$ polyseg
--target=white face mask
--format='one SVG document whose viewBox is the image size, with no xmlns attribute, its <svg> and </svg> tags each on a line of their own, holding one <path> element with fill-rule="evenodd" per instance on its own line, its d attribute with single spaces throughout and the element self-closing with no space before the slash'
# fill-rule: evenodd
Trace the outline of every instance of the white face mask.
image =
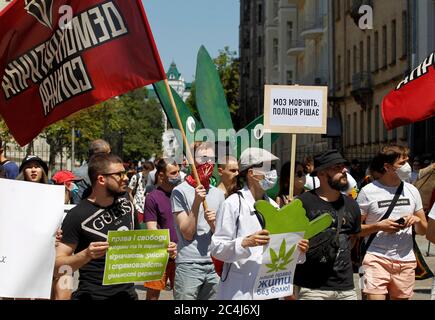
<svg viewBox="0 0 435 320">
<path fill-rule="evenodd" d="M 259 181 L 259 183 L 263 190 L 266 191 L 274 187 L 278 179 L 277 172 L 275 169 L 264 174 L 265 176 L 265 178 Z"/>
<path fill-rule="evenodd" d="M 396 169 L 396 173 L 401 180 L 405 181 L 409 181 L 410 176 L 412 171 L 412 169 L 409 163 L 407 161 L 407 163 L 401 166 L 400 168 Z"/>
</svg>

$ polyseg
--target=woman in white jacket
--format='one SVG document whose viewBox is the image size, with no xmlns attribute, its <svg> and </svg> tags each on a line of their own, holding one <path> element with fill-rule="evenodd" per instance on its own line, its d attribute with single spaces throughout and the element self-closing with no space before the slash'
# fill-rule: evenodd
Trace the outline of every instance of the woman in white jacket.
<svg viewBox="0 0 435 320">
<path fill-rule="evenodd" d="M 269 231 L 264 230 L 261 216 L 254 210 L 254 203 L 259 200 L 267 200 L 278 209 L 280 207 L 266 195 L 265 191 L 273 187 L 277 180 L 276 170 L 270 170 L 271 162 L 279 159 L 266 150 L 255 148 L 249 148 L 242 153 L 240 160 L 240 177 L 245 180 L 245 185 L 241 190 L 227 198 L 217 213 L 215 233 L 212 237 L 211 250 L 211 256 L 225 262 L 219 286 L 217 300 L 252 299 L 253 286 L 262 261 L 263 247 L 270 241 Z M 301 252 L 306 252 L 308 248 L 308 240 L 300 240 L 298 247 Z"/>
</svg>

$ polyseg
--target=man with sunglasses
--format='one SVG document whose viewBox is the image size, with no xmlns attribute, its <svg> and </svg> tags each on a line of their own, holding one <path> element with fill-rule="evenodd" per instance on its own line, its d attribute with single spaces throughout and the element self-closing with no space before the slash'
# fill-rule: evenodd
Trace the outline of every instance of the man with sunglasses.
<svg viewBox="0 0 435 320">
<path fill-rule="evenodd" d="M 63 235 L 61 242 L 57 248 L 55 271 L 61 276 L 64 269 L 73 271 L 80 269 L 79 287 L 73 294 L 72 300 L 102 300 L 107 299 L 138 300 L 133 284 L 125 284 L 102 286 L 105 264 L 105 255 L 109 246 L 107 239 L 108 231 L 119 231 L 140 229 L 133 203 L 128 198 L 126 194 L 128 183 L 128 178 L 121 159 L 115 155 L 104 153 L 94 155 L 90 160 L 88 172 L 92 187 L 92 193 L 88 198 L 82 201 L 66 215 L 62 225 Z M 172 257 L 176 252 L 176 245 L 171 243 L 168 250 Z"/>
<path fill-rule="evenodd" d="M 194 161 L 199 177 L 200 182 L 198 186 L 192 175 L 187 176 L 184 182 L 173 189 L 171 197 L 172 211 L 174 215 L 178 242 L 178 254 L 176 260 L 174 295 L 175 300 L 213 300 L 216 295 L 219 278 L 215 271 L 210 255 L 210 249 L 211 237 L 215 228 L 215 220 L 216 212 L 224 201 L 224 193 L 210 184 L 210 178 L 213 172 L 215 159 L 214 145 L 208 142 L 195 142 L 193 148 Z M 205 199 L 209 210 L 204 210 L 203 203 Z"/>
<path fill-rule="evenodd" d="M 332 214 L 333 222 L 330 228 L 310 239 L 310 248 L 307 252 L 307 261 L 303 264 L 297 265 L 294 280 L 296 296 L 301 300 L 357 300 L 353 279 L 353 270 L 351 260 L 351 235 L 358 234 L 361 228 L 361 219 L 360 210 L 356 201 L 342 194 L 348 187 L 347 170 L 345 166 L 346 161 L 337 150 L 331 150 L 314 157 L 314 171 L 310 174 L 319 177 L 320 185 L 317 189 L 306 192 L 299 197 L 303 204 L 307 217 L 310 221 L 325 213 Z"/>
</svg>

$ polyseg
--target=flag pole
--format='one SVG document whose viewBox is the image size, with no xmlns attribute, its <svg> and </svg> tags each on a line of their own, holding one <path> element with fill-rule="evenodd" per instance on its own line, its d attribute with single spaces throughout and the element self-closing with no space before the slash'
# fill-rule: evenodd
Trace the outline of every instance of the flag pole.
<svg viewBox="0 0 435 320">
<path fill-rule="evenodd" d="M 181 132 L 184 144 L 186 147 L 186 154 L 188 161 L 192 166 L 192 170 L 193 176 L 198 186 L 199 185 L 201 184 L 191 151 L 187 139 L 184 128 L 175 103 L 167 78 L 164 81 L 170 100 L 176 119 L 179 128 Z M 205 200 L 203 202 L 204 211 L 208 211 L 208 206 Z"/>
</svg>

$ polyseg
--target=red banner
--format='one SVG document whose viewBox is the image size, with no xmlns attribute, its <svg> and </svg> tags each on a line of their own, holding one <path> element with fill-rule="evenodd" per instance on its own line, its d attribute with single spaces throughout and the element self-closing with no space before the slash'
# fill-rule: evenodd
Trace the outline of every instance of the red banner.
<svg viewBox="0 0 435 320">
<path fill-rule="evenodd" d="M 142 87 L 166 78 L 141 0 L 57 0 L 17 0 L 0 14 L 0 112 L 16 141 L 22 146 L 28 143 L 41 132 L 43 128 L 80 110 L 137 88 Z"/>
<path fill-rule="evenodd" d="M 382 114 L 386 128 L 390 130 L 397 127 L 424 120 L 435 116 L 435 53 L 432 53 L 427 59 L 407 76 L 397 87 L 384 98 L 382 105 Z"/>
</svg>

